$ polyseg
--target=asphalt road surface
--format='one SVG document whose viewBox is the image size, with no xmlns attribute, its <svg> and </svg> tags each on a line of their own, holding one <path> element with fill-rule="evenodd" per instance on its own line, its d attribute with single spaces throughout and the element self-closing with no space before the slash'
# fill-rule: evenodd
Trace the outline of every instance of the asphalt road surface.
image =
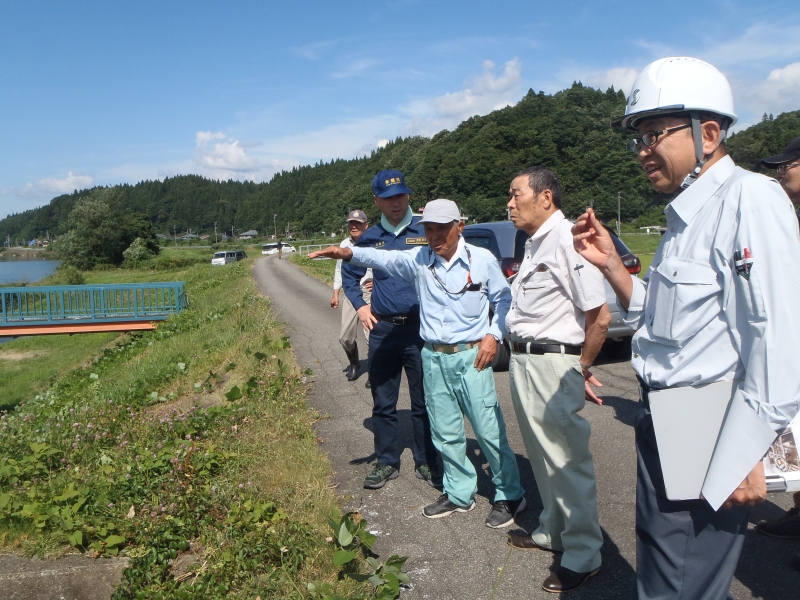
<svg viewBox="0 0 800 600">
<path fill-rule="evenodd" d="M 470 429 L 468 433 L 469 450 L 479 476 L 476 510 L 433 521 L 420 514 L 423 506 L 436 500 L 440 492 L 415 478 L 410 447 L 410 405 L 404 379 L 398 406 L 403 450 L 400 476 L 379 490 L 363 490 L 362 482 L 374 461 L 370 421 L 372 404 L 370 392 L 364 387 L 365 375 L 351 384 L 342 373 L 347 361 L 338 341 L 340 311 L 329 308 L 331 289 L 283 259 L 273 256 L 257 260 L 253 273 L 260 290 L 272 299 L 273 308 L 284 323 L 300 366 L 313 369 L 309 402 L 327 418 L 318 422 L 317 430 L 335 471 L 334 482 L 347 510 L 357 510 L 368 520 L 370 530 L 379 536 L 374 549 L 384 560 L 394 553 L 410 557 L 405 565 L 413 583 L 401 598 L 435 600 L 553 598 L 539 586 L 557 565 L 558 555 L 537 551 L 512 550 L 506 543 L 506 532 L 520 527 L 529 532 L 535 529 L 542 506 L 511 403 L 507 373 L 495 373 L 496 385 L 512 449 L 516 454 L 529 507 L 509 529 L 493 530 L 483 524 L 491 506 L 493 488 L 485 461 Z M 601 391 L 605 406 L 587 405 L 582 414 L 592 425 L 591 448 L 595 459 L 600 521 L 605 540 L 602 550 L 603 568 L 585 586 L 569 594 L 571 600 L 632 598 L 635 580 L 635 535 L 634 531 L 636 463 L 633 423 L 639 395 L 628 361 L 605 361 L 601 359 L 594 370 L 604 385 Z M 756 533 L 751 527 L 761 519 L 779 517 L 791 504 L 790 494 L 774 494 L 751 512 L 751 524 L 730 594 L 736 599 L 800 600 L 800 574 L 789 567 L 791 555 L 800 552 L 800 542 L 771 539 Z"/>
</svg>

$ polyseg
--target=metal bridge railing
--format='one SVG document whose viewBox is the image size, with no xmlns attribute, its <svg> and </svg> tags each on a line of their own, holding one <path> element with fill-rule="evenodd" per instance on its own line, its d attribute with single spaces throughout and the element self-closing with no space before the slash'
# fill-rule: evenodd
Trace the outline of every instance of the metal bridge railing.
<svg viewBox="0 0 800 600">
<path fill-rule="evenodd" d="M 154 321 L 163 320 L 186 307 L 185 282 L 102 285 L 53 286 L 0 288 L 0 328 L 24 325 L 42 325 L 72 323 L 98 323 L 120 321 Z"/>
</svg>

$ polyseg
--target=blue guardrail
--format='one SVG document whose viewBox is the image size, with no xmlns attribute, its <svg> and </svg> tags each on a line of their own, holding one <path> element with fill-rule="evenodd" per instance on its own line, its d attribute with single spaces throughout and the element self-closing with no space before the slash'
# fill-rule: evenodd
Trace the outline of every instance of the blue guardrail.
<svg viewBox="0 0 800 600">
<path fill-rule="evenodd" d="M 119 321 L 154 321 L 165 320 L 188 305 L 184 289 L 185 282 L 133 284 L 58 286 L 36 286 L 0 288 L 0 306 L 2 310 L 0 321 L 0 333 L 3 327 L 34 325 L 51 325 L 112 322 Z"/>
</svg>

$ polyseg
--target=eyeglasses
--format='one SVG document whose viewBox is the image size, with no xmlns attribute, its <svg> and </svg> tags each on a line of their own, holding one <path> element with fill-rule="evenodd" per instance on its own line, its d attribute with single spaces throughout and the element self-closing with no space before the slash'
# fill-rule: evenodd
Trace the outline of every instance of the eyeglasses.
<svg viewBox="0 0 800 600">
<path fill-rule="evenodd" d="M 800 166 L 800 163 L 795 162 L 795 163 L 786 164 L 782 164 L 777 167 L 777 175 L 781 177 L 785 175 L 788 170 L 795 167 Z"/>
<path fill-rule="evenodd" d="M 640 152 L 643 147 L 651 147 L 658 141 L 659 137 L 673 132 L 691 127 L 691 124 L 686 124 L 670 128 L 660 131 L 650 131 L 643 134 L 639 138 L 634 138 L 629 141 L 629 149 L 634 153 Z"/>
</svg>

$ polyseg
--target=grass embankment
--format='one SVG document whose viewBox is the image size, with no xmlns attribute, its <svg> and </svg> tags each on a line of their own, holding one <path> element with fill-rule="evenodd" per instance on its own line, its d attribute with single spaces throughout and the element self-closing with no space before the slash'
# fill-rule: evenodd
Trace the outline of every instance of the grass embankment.
<svg viewBox="0 0 800 600">
<path fill-rule="evenodd" d="M 256 292 L 250 273 L 252 261 L 212 268 L 205 258 L 204 263 L 170 272 L 124 271 L 92 272 L 87 277 L 92 283 L 164 279 L 185 280 L 191 306 L 153 331 L 121 336 L 83 365 L 58 375 L 54 383 L 0 416 L 0 546 L 6 551 L 53 555 L 78 550 L 93 556 L 124 555 L 133 559 L 114 598 L 316 598 L 302 582 L 328 581 L 343 594 L 361 594 L 365 588 L 350 580 L 338 581 L 325 520 L 337 503 L 329 486 L 330 464 L 320 451 L 311 425 L 318 416 L 306 406 L 303 375 L 294 364 L 288 340 L 283 337 L 266 300 Z M 92 354 L 92 346 L 77 336 L 64 339 L 59 355 L 72 339 L 76 354 Z M 4 352 L 30 342 L 26 340 L 9 343 Z"/>
<path fill-rule="evenodd" d="M 289 260 L 298 266 L 304 271 L 313 277 L 330 285 L 333 283 L 334 273 L 336 262 L 335 260 L 312 260 L 298 254 L 291 254 Z"/>
</svg>

